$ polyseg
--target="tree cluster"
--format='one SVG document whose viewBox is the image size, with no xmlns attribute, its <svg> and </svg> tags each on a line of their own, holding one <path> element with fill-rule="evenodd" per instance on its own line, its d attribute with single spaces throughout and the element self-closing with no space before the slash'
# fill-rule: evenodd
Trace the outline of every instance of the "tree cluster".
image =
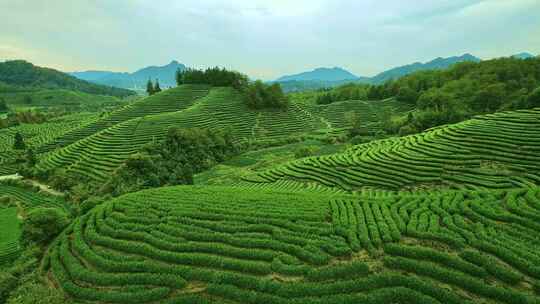
<svg viewBox="0 0 540 304">
<path fill-rule="evenodd" d="M 260 80 L 250 83 L 247 76 L 235 71 L 229 71 L 223 68 L 216 67 L 203 70 L 192 69 L 178 70 L 176 75 L 177 85 L 188 84 L 205 84 L 213 86 L 229 86 L 234 88 L 243 93 L 245 101 L 249 107 L 254 109 L 269 108 L 286 108 L 288 104 L 288 100 L 283 91 L 279 83 L 275 83 L 270 85 L 265 84 Z"/>
<path fill-rule="evenodd" d="M 149 78 L 147 85 L 146 91 L 150 96 L 160 92 L 162 91 L 160 87 L 158 79 L 157 78 L 154 84 Z"/>
<path fill-rule="evenodd" d="M 16 150 L 24 150 L 26 147 L 23 137 L 20 132 L 16 132 L 14 136 L 14 142 L 13 149 Z"/>
<path fill-rule="evenodd" d="M 268 85 L 257 79 L 254 83 L 248 84 L 244 90 L 245 97 L 248 107 L 255 109 L 270 108 L 285 109 L 288 105 L 288 98 L 283 92 L 279 83 L 275 83 Z"/>
<path fill-rule="evenodd" d="M 193 184 L 193 175 L 209 168 L 235 154 L 239 151 L 239 147 L 234 143 L 232 134 L 228 131 L 201 129 L 183 129 L 171 128 L 163 141 L 151 143 L 143 148 L 141 152 L 128 159 L 113 175 L 100 191 L 102 195 L 107 194 L 118 195 L 124 193 L 137 191 L 141 189 L 170 185 L 187 184 Z"/>
<path fill-rule="evenodd" d="M 366 100 L 369 86 L 364 84 L 358 84 L 350 83 L 335 88 L 330 90 L 324 90 L 318 95 L 316 99 L 316 103 L 321 105 L 328 104 L 339 101 L 354 100 Z"/>
<path fill-rule="evenodd" d="M 417 105 L 417 109 L 413 115 L 389 125 L 389 131 L 404 133 L 415 133 L 437 125 L 457 122 L 477 114 L 491 113 L 495 111 L 540 107 L 540 59 L 536 58 L 526 59 L 502 58 L 477 63 L 469 62 L 459 63 L 446 70 L 420 71 L 381 85 L 368 87 L 368 99 L 382 99 L 394 96 L 397 100 Z M 401 132 L 398 130 L 405 127 Z"/>
<path fill-rule="evenodd" d="M 46 114 L 42 112 L 30 111 L 22 111 L 20 112 L 13 113 L 8 113 L 7 117 L 0 120 L 0 128 L 6 128 L 19 125 L 23 123 L 28 124 L 38 124 L 46 122 L 49 119 L 58 115 L 52 114 Z"/>
<path fill-rule="evenodd" d="M 212 68 L 209 68 L 205 70 L 191 69 L 178 70 L 176 74 L 176 80 L 178 85 L 187 84 L 205 84 L 213 86 L 230 86 L 236 89 L 242 89 L 248 84 L 248 80 L 247 76 L 235 71 L 229 71 L 223 68 L 216 67 Z"/>
<path fill-rule="evenodd" d="M 5 98 L 0 97 L 0 113 L 4 112 L 8 112 L 9 110 L 9 109 L 5 100 L 3 99 Z"/>
</svg>

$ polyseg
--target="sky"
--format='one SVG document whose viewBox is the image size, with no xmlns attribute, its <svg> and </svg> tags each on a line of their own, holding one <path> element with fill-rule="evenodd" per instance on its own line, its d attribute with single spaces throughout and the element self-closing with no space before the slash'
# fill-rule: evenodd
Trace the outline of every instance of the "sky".
<svg viewBox="0 0 540 304">
<path fill-rule="evenodd" d="M 0 0 L 0 60 L 25 59 L 37 65 L 55 68 L 63 71 L 104 70 L 132 72 L 145 66 L 166 64 L 173 60 L 198 68 L 220 66 L 240 71 L 252 77 L 267 80 L 320 67 L 342 67 L 359 76 L 371 76 L 393 67 L 420 61 L 469 53 L 484 59 L 511 55 L 525 51 L 536 55 L 540 54 L 540 0 L 271 0 L 192 0 Z"/>
</svg>

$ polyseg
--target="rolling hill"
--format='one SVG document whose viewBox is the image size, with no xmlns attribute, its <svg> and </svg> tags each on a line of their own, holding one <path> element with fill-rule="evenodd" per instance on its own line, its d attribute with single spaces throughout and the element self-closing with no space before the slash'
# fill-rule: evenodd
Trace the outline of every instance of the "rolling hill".
<svg viewBox="0 0 540 304">
<path fill-rule="evenodd" d="M 363 110 L 375 107 L 375 103 L 359 102 L 348 105 L 331 105 L 327 111 L 317 107 L 318 115 L 314 110 L 292 103 L 286 111 L 276 110 L 252 110 L 247 107 L 241 95 L 235 90 L 229 87 L 218 87 L 210 88 L 202 86 L 183 85 L 140 100 L 93 123 L 70 132 L 41 147 L 37 151 L 44 154 L 37 168 L 45 169 L 66 168 L 69 172 L 100 180 L 104 179 L 125 160 L 136 152 L 146 143 L 163 138 L 170 127 L 192 127 L 218 129 L 230 128 L 237 141 L 256 140 L 265 141 L 308 133 L 323 128 L 342 128 L 347 127 L 346 123 L 336 123 L 332 126 L 332 120 L 338 120 L 345 114 L 341 111 Z M 405 109 L 407 106 L 397 102 L 381 102 L 381 109 L 391 113 Z M 376 128 L 377 110 L 371 109 L 366 115 L 372 123 L 370 128 Z"/>
<path fill-rule="evenodd" d="M 473 191 L 464 192 L 398 193 L 387 192 L 380 196 L 327 195 L 315 192 L 283 192 L 275 189 L 254 191 L 242 188 L 177 186 L 144 191 L 126 195 L 100 205 L 76 220 L 50 246 L 41 270 L 48 283 L 59 288 L 74 299 L 104 303 L 310 303 L 446 303 L 512 303 L 534 304 L 540 300 L 530 283 L 540 278 L 537 234 L 540 228 L 537 222 L 540 212 L 540 192 L 538 188 L 491 192 Z"/>
<path fill-rule="evenodd" d="M 119 97 L 125 97 L 135 94 L 134 92 L 124 89 L 110 87 L 96 84 L 81 80 L 72 76 L 53 69 L 40 67 L 34 65 L 23 60 L 15 60 L 0 62 L 0 83 L 3 83 L 2 92 L 8 92 L 12 91 L 17 92 L 23 89 L 33 88 L 34 89 L 65 89 L 78 91 L 90 94 L 101 95 L 107 95 Z"/>
<path fill-rule="evenodd" d="M 386 139 L 355 146 L 343 153 L 325 156 L 301 159 L 246 177 L 246 183 L 254 187 L 276 184 L 285 185 L 289 184 L 293 187 L 307 187 L 313 183 L 348 191 L 358 191 L 374 189 L 399 190 L 410 190 L 426 188 L 489 189 L 504 189 L 533 186 L 540 182 L 540 132 L 540 108 L 532 110 L 524 110 L 479 116 L 460 123 L 435 128 L 423 133 L 403 137 Z"/>
<path fill-rule="evenodd" d="M 151 66 L 143 68 L 132 73 L 123 72 L 94 71 L 72 72 L 70 74 L 80 79 L 82 79 L 99 84 L 111 86 L 128 89 L 144 90 L 149 79 L 153 80 L 158 79 L 162 88 L 171 87 L 175 87 L 176 85 L 175 74 L 178 69 L 182 70 L 186 69 L 186 65 L 180 64 L 178 61 L 174 60 L 168 64 L 163 66 Z"/>
</svg>

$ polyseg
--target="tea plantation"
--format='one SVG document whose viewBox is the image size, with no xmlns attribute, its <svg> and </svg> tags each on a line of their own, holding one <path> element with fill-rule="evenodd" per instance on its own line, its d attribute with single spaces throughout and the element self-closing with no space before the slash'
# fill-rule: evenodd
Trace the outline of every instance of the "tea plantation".
<svg viewBox="0 0 540 304">
<path fill-rule="evenodd" d="M 533 109 L 479 116 L 461 123 L 435 128 L 426 132 L 409 136 L 375 141 L 355 146 L 342 153 L 325 156 L 307 158 L 287 163 L 268 170 L 245 177 L 245 182 L 262 186 L 279 182 L 283 183 L 288 181 L 313 183 L 348 191 L 359 191 L 367 189 L 404 190 L 439 187 L 465 189 L 503 189 L 535 185 L 540 183 L 540 115 L 540 109 Z"/>
<path fill-rule="evenodd" d="M 20 234 L 20 221 L 17 215 L 17 208 L 13 207 L 9 208 L 0 208 L 0 227 L 2 227 L 2 231 L 0 234 L 0 265 L 5 263 L 17 256 L 20 250 L 19 240 Z"/>
<path fill-rule="evenodd" d="M 439 191 L 406 193 L 382 192 L 375 196 L 336 194 L 331 195 L 315 192 L 252 191 L 242 188 L 177 186 L 129 194 L 102 204 L 76 220 L 50 247 L 42 267 L 43 276 L 75 299 L 108 303 L 539 303 L 540 297 L 534 289 L 540 278 L 540 243 L 538 237 L 540 229 L 540 188 L 487 191 Z"/>
<path fill-rule="evenodd" d="M 311 132 L 326 126 L 320 117 L 292 102 L 287 109 L 268 109 L 257 111 L 248 108 L 239 92 L 229 87 L 216 87 L 209 89 L 203 86 L 184 85 L 143 99 L 112 113 L 107 117 L 87 126 L 75 130 L 40 148 L 38 152 L 50 152 L 45 154 L 37 167 L 41 169 L 65 168 L 74 176 L 82 176 L 95 180 L 103 180 L 130 156 L 137 152 L 145 144 L 162 139 L 170 127 L 191 128 L 230 129 L 237 141 L 248 140 L 269 140 Z M 389 112 L 402 110 L 403 104 L 393 101 L 386 101 L 381 111 Z M 50 150 L 60 146 L 64 148 Z"/>
</svg>

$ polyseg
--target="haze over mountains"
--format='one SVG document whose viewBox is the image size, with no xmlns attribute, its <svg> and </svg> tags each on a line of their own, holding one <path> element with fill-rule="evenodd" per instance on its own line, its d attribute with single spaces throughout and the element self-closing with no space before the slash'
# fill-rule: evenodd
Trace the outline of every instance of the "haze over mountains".
<svg viewBox="0 0 540 304">
<path fill-rule="evenodd" d="M 393 68 L 382 72 L 372 77 L 359 77 L 339 67 L 331 68 L 319 68 L 312 71 L 291 75 L 284 76 L 277 79 L 276 82 L 299 81 L 317 81 L 340 82 L 348 80 L 349 81 L 379 84 L 391 79 L 395 79 L 414 72 L 421 70 L 442 69 L 447 68 L 455 63 L 468 61 L 475 62 L 481 61 L 481 59 L 469 54 L 463 54 L 465 55 L 445 58 L 439 57 L 426 63 L 416 62 L 415 63 Z"/>
<path fill-rule="evenodd" d="M 175 73 L 178 69 L 184 70 L 186 66 L 173 59 L 169 64 L 162 66 L 151 66 L 143 68 L 132 73 L 124 72 L 94 71 L 72 72 L 70 74 L 78 78 L 100 84 L 130 89 L 144 89 L 148 80 L 159 80 L 160 84 L 163 88 L 176 86 Z"/>
<path fill-rule="evenodd" d="M 478 62 L 482 59 L 467 53 L 461 56 L 439 57 L 427 62 L 417 62 L 389 69 L 371 77 L 363 76 L 358 76 L 340 67 L 335 67 L 331 68 L 323 67 L 318 68 L 308 71 L 290 75 L 285 75 L 278 78 L 274 81 L 281 83 L 285 91 L 295 91 L 320 88 L 325 87 L 332 87 L 351 82 L 371 84 L 380 84 L 392 79 L 396 79 L 420 70 L 429 70 L 444 69 L 460 62 Z M 145 88 L 148 79 L 154 80 L 158 79 L 163 88 L 176 86 L 175 73 L 178 69 L 182 70 L 187 68 L 185 65 L 173 59 L 169 64 L 162 66 L 151 66 L 143 68 L 132 73 L 124 72 L 98 71 L 93 71 L 73 72 L 69 74 L 81 79 L 95 83 L 122 88 L 141 90 Z M 525 59 L 535 57 L 534 55 L 525 52 L 510 56 L 516 58 Z"/>
<path fill-rule="evenodd" d="M 282 82 L 294 80 L 299 81 L 308 81 L 312 80 L 331 81 L 351 80 L 355 80 L 360 78 L 350 72 L 338 67 L 333 68 L 318 68 L 311 71 L 301 73 L 292 75 L 286 75 L 281 77 L 276 80 L 278 82 Z"/>
</svg>

